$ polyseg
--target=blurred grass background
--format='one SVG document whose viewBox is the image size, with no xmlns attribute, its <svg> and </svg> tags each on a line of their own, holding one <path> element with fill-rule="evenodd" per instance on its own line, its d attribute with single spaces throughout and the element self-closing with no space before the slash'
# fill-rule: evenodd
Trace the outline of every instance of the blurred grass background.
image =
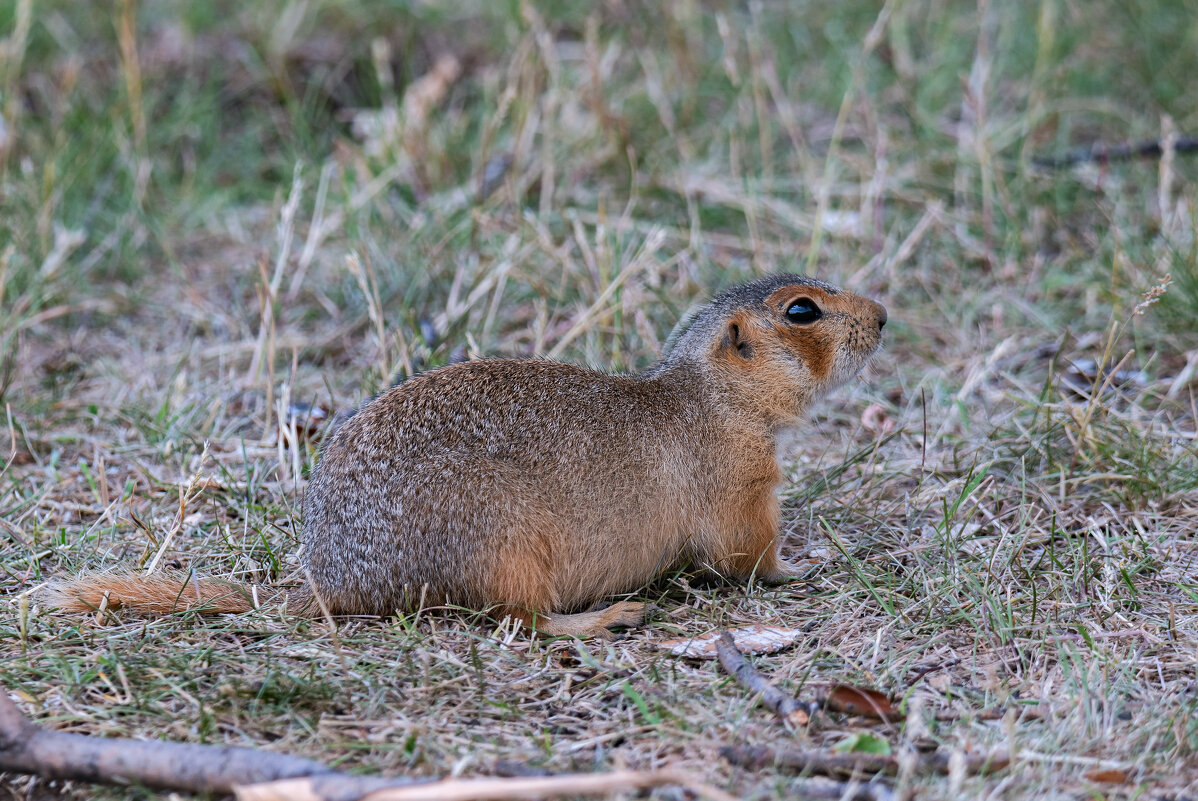
<svg viewBox="0 0 1198 801">
<path fill-rule="evenodd" d="M 1194 106 L 1186 79 L 1198 65 L 1193 7 L 1186 3 L 888 3 L 818 4 L 571 4 L 557 5 L 301 2 L 280 4 L 162 3 L 107 6 L 21 2 L 0 7 L 0 26 L 11 32 L 4 51 L 4 240 L 14 247 L 4 266 L 9 301 L 28 293 L 43 305 L 182 268 L 188 252 L 234 224 L 252 232 L 256 216 L 285 199 L 297 164 L 304 171 L 306 212 L 323 166 L 334 207 L 402 160 L 413 164 L 346 218 L 338 233 L 352 245 L 374 243 L 381 300 L 399 325 L 444 302 L 429 254 L 482 250 L 502 238 L 477 217 L 536 210 L 536 225 L 561 238 L 578 212 L 628 216 L 624 221 L 684 230 L 699 281 L 720 284 L 737 278 L 731 255 L 716 253 L 703 235 L 725 234 L 749 242 L 752 268 L 849 272 L 907 233 L 929 202 L 941 201 L 959 224 L 954 238 L 938 238 L 935 257 L 961 275 L 1023 274 L 1065 319 L 1086 311 L 1086 287 L 1102 290 L 1104 303 L 1126 302 L 1155 280 L 1159 227 L 1139 218 L 1144 205 L 1108 197 L 1116 184 L 1124 199 L 1154 200 L 1155 164 L 1121 165 L 1098 187 L 1067 172 L 1045 175 L 1030 167 L 1031 156 L 1060 154 L 1079 144 L 1159 138 L 1165 116 L 1181 131 L 1194 130 Z M 458 59 L 463 72 L 413 133 L 403 133 L 401 95 L 444 54 Z M 1190 333 L 1184 320 L 1197 302 L 1193 249 L 1172 241 L 1174 333 Z M 1085 241 L 1084 232 L 1127 215 L 1126 240 Z M 479 198 L 488 168 L 502 172 L 503 191 Z M 828 230 L 847 219 L 857 227 L 846 241 L 829 242 Z M 1132 264 L 1113 276 L 1110 262 L 1123 253 Z M 1174 181 L 1192 178 L 1192 165 L 1182 158 Z M 833 212 L 832 225 L 813 216 L 819 207 Z"/>
</svg>

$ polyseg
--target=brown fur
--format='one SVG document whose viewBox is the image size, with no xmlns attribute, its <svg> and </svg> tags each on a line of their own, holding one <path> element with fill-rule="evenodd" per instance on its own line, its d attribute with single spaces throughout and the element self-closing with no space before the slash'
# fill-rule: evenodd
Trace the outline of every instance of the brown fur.
<svg viewBox="0 0 1198 801">
<path fill-rule="evenodd" d="M 74 612 L 83 612 L 132 607 L 143 613 L 158 616 L 186 610 L 197 610 L 209 613 L 238 613 L 254 609 L 253 591 L 245 586 L 214 579 L 200 579 L 187 574 L 167 573 L 155 576 L 140 576 L 116 573 L 97 573 L 78 577 L 66 584 L 51 584 L 46 593 L 46 598 L 50 605 Z M 266 601 L 276 593 L 272 591 L 260 601 Z"/>
<path fill-rule="evenodd" d="M 592 635 L 640 620 L 642 605 L 624 602 L 600 610 L 580 611 L 609 596 L 634 590 L 671 567 L 688 561 L 739 579 L 781 579 L 786 566 L 779 560 L 776 437 L 797 424 L 811 401 L 855 375 L 879 346 L 886 312 L 871 300 L 799 276 L 773 276 L 727 291 L 691 317 L 660 364 L 641 375 L 621 377 L 548 361 L 490 360 L 451 365 L 413 378 L 370 401 L 329 436 L 305 496 L 303 565 L 314 592 L 332 614 L 389 614 L 420 602 L 498 610 L 550 634 Z M 152 613 L 195 607 L 179 582 L 93 576 L 58 589 L 70 609 L 93 608 L 104 595 Z M 218 595 L 222 586 L 204 579 L 197 586 L 206 611 L 243 611 L 245 594 Z M 804 325 L 787 320 L 786 310 L 801 297 L 819 306 L 823 318 Z M 311 594 L 293 600 L 312 614 Z"/>
</svg>

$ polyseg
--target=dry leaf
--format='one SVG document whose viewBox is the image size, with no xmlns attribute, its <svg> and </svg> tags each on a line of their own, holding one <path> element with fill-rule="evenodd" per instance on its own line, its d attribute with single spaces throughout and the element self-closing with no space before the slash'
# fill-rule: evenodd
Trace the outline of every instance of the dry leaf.
<svg viewBox="0 0 1198 801">
<path fill-rule="evenodd" d="M 899 717 L 899 713 L 886 695 L 876 690 L 850 685 L 838 684 L 833 686 L 827 695 L 824 704 L 827 709 L 845 714 L 870 717 L 886 721 L 894 720 Z"/>
<path fill-rule="evenodd" d="M 794 645 L 805 633 L 801 630 L 792 628 L 756 624 L 728 630 L 741 653 L 754 655 L 772 653 L 783 650 Z M 699 659 L 714 659 L 717 655 L 716 640 L 720 632 L 717 630 L 698 637 L 668 640 L 658 644 L 658 648 L 669 651 L 673 656 Z"/>
<path fill-rule="evenodd" d="M 1085 776 L 1088 780 L 1098 783 L 1123 784 L 1129 781 L 1129 773 L 1127 769 L 1115 768 L 1100 768 L 1086 772 Z"/>
<path fill-rule="evenodd" d="M 291 430 L 293 426 L 299 440 L 302 441 L 307 438 L 316 439 L 329 416 L 329 411 L 321 405 L 298 402 L 288 405 L 286 412 L 286 420 L 280 423 L 281 432 L 289 441 Z"/>
<path fill-rule="evenodd" d="M 881 404 L 875 403 L 866 407 L 861 414 L 861 422 L 863 427 L 872 433 L 889 434 L 895 429 L 896 424 Z"/>
</svg>

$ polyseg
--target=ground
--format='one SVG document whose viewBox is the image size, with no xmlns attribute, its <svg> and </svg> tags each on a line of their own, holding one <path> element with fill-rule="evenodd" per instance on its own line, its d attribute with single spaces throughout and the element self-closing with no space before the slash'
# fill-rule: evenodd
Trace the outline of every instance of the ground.
<svg viewBox="0 0 1198 801">
<path fill-rule="evenodd" d="M 1198 796 L 1198 454 L 1195 449 L 1198 285 L 1194 159 L 1173 138 L 1197 133 L 1198 15 L 1184 2 L 961 3 L 944 0 L 834 3 L 370 4 L 355 2 L 51 4 L 19 0 L 0 6 L 0 372 L 6 458 L 0 482 L 0 684 L 41 724 L 87 734 L 258 746 L 386 776 L 492 775 L 515 766 L 555 772 L 675 766 L 746 799 L 801 795 L 807 779 L 781 768 L 736 768 L 718 756 L 721 745 L 827 748 L 868 730 L 899 751 L 918 742 L 972 754 L 1007 748 L 1012 765 L 988 776 L 915 772 L 896 781 L 907 797 L 1183 799 Z M 404 375 L 464 355 L 544 355 L 622 372 L 649 367 L 687 306 L 736 281 L 773 271 L 805 272 L 882 300 L 890 311 L 885 351 L 865 378 L 822 402 L 787 458 L 783 553 L 805 568 L 801 581 L 776 588 L 715 582 L 689 571 L 666 576 L 632 596 L 662 610 L 644 627 L 609 641 L 533 638 L 464 611 L 432 610 L 388 620 L 298 621 L 271 610 L 225 617 L 68 616 L 46 609 L 35 592 L 48 581 L 99 568 L 193 568 L 201 574 L 269 584 L 295 564 L 303 489 L 322 422 Z M 712 662 L 674 658 L 659 647 L 664 641 L 760 622 L 803 630 L 794 648 L 751 660 L 785 690 L 806 698 L 833 681 L 877 688 L 893 697 L 902 715 L 889 725 L 831 713 L 792 733 Z M 1051 166 L 1038 162 L 1092 143 L 1164 142 L 1157 157 Z M 7 776 L 3 798 L 61 790 Z M 72 798 L 149 796 L 70 786 Z"/>
</svg>

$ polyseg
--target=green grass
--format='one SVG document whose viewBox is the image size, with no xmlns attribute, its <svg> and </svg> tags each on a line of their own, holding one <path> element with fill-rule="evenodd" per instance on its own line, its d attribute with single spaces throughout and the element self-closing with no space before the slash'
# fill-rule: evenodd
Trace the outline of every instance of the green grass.
<svg viewBox="0 0 1198 801">
<path fill-rule="evenodd" d="M 0 475 L 0 681 L 39 722 L 77 732 L 247 745 L 304 754 L 362 773 L 492 775 L 503 760 L 557 772 L 677 764 L 732 793 L 753 798 L 799 793 L 801 780 L 784 771 L 735 769 L 717 756 L 720 745 L 794 743 L 821 749 L 868 728 L 898 748 L 927 736 L 946 749 L 1016 748 L 1014 765 L 993 777 L 916 776 L 899 782 L 922 797 L 1182 798 L 1198 789 L 1198 717 L 1192 688 L 1198 632 L 1198 454 L 1195 443 L 1198 330 L 1197 164 L 1190 156 L 1042 171 L 1031 160 L 1077 146 L 1198 133 L 1198 33 L 1192 4 L 891 2 L 781 4 L 421 4 L 315 0 L 277 3 L 0 3 L 0 110 L 9 139 L 0 146 L 0 427 L 7 467 Z M 691 302 L 764 271 L 807 270 L 888 305 L 887 352 L 869 376 L 818 408 L 787 473 L 784 553 L 811 566 L 803 581 L 780 589 L 729 585 L 687 573 L 664 577 L 640 594 L 665 610 L 652 624 L 613 642 L 533 641 L 468 612 L 433 610 L 386 621 L 345 620 L 336 631 L 267 610 L 234 618 L 72 619 L 41 609 L 32 593 L 45 581 L 93 568 L 160 563 L 248 581 L 276 582 L 294 567 L 310 444 L 278 447 L 277 408 L 291 399 L 343 411 L 405 372 L 445 363 L 456 353 L 552 356 L 621 371 L 649 366 Z M 655 647 L 665 639 L 757 622 L 805 627 L 800 646 L 755 662 L 791 690 L 834 680 L 867 684 L 905 700 L 906 721 L 890 727 L 832 717 L 792 736 L 711 664 L 675 660 Z M 413 116 L 409 87 L 449 53 L 462 71 Z M 1097 786 L 1084 773 L 1108 762 L 1128 768 L 1127 785 Z M 876 402 L 895 428 L 867 429 L 862 411 Z M 29 780 L 7 778 L 0 788 L 24 798 Z M 1137 309 L 1168 273 L 1172 281 L 1157 302 Z M 197 475 L 196 492 L 180 515 L 180 491 Z"/>
</svg>

